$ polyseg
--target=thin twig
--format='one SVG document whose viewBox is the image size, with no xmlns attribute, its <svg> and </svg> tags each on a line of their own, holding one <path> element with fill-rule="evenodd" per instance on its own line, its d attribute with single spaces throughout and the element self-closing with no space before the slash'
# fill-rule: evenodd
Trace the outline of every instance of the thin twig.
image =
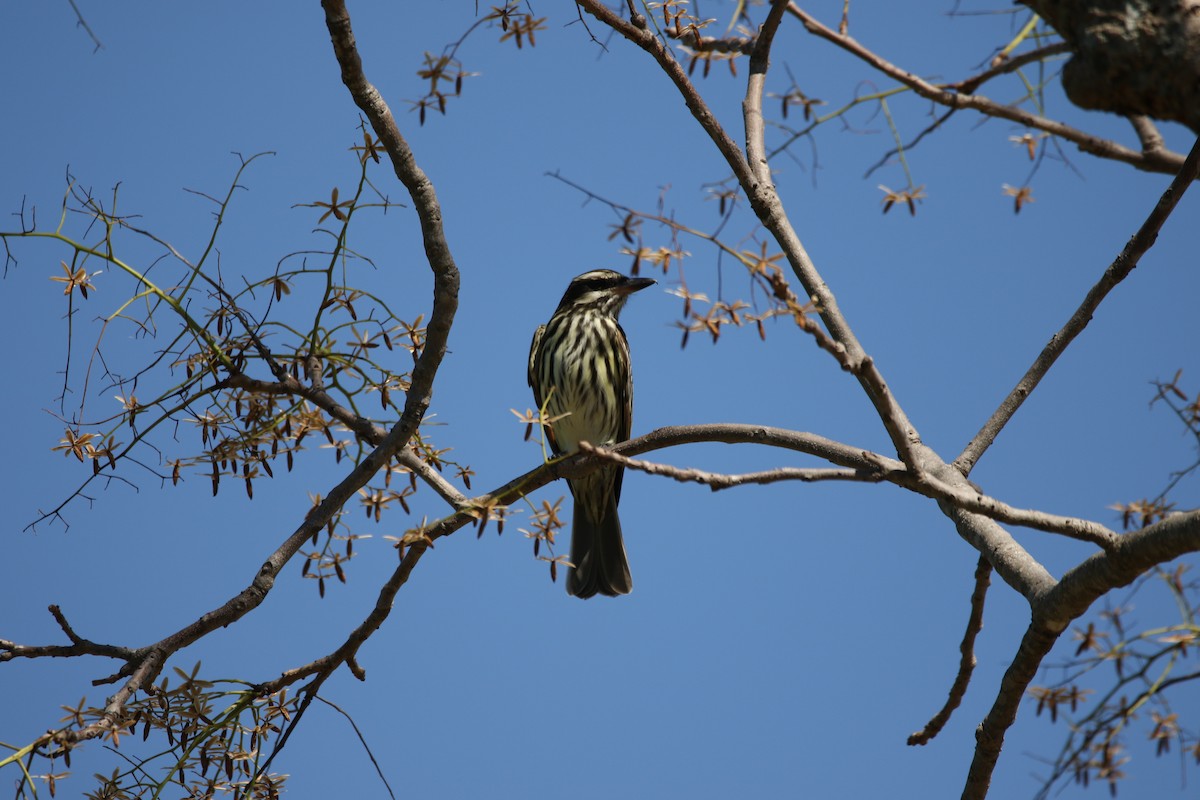
<svg viewBox="0 0 1200 800">
<path fill-rule="evenodd" d="M 856 56 L 880 72 L 907 86 L 922 97 L 947 107 L 972 109 L 988 116 L 1005 119 L 1061 137 L 1076 144 L 1082 151 L 1101 157 L 1127 163 L 1141 170 L 1174 174 L 1179 171 L 1183 163 L 1183 156 L 1169 151 L 1144 152 L 1132 150 L 1114 142 L 1088 134 L 1063 123 L 996 102 L 984 96 L 958 89 L 957 84 L 945 87 L 932 84 L 886 60 L 851 37 L 843 35 L 829 28 L 801 9 L 793 1 L 788 9 L 810 33 L 827 40 Z"/>
<path fill-rule="evenodd" d="M 1042 61 L 1051 56 L 1070 53 L 1070 47 L 1064 42 L 1057 42 L 1027 51 L 1019 55 L 1003 59 L 1000 63 L 979 74 L 950 85 L 949 87 L 968 94 L 973 93 L 979 86 L 995 77 L 1015 71 L 1028 64 Z"/>
<path fill-rule="evenodd" d="M 79 636 L 73 629 L 58 605 L 51 605 L 47 608 L 70 641 L 71 645 L 54 645 L 36 646 L 20 645 L 8 640 L 0 639 L 0 663 L 18 658 L 73 657 L 89 655 L 125 660 L 136 658 L 140 651 L 126 647 L 97 643 Z"/>
<path fill-rule="evenodd" d="M 94 32 L 83 16 L 75 1 L 76 0 L 67 0 L 77 16 L 77 24 L 84 29 L 95 45 L 93 52 L 97 52 L 104 47 L 102 42 Z"/>
<path fill-rule="evenodd" d="M 989 586 L 992 567 L 986 556 L 980 555 L 974 577 L 974 587 L 970 600 L 970 615 L 960 646 L 960 658 L 959 669 L 944 705 L 922 730 L 909 735 L 907 742 L 910 746 L 927 744 L 940 732 L 964 697 L 977 662 L 974 650 L 974 644 L 978 634 L 982 630 L 984 603 Z"/>
<path fill-rule="evenodd" d="M 339 706 L 318 695 L 314 695 L 315 699 L 327 705 L 343 716 L 351 726 L 368 756 L 378 776 L 385 786 L 390 796 L 394 800 L 396 796 L 385 776 L 379 763 L 367 742 L 365 737 L 357 725 L 353 717 Z"/>
</svg>

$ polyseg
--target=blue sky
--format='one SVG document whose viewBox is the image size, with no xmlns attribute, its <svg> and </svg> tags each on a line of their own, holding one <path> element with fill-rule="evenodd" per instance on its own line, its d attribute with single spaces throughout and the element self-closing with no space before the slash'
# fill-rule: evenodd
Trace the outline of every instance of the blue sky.
<svg viewBox="0 0 1200 800">
<path fill-rule="evenodd" d="M 621 507 L 636 589 L 628 598 L 579 602 L 551 583 L 513 521 L 501 537 L 463 532 L 439 543 L 418 567 L 387 624 L 361 651 L 366 684 L 339 672 L 322 693 L 352 714 L 400 797 L 957 796 L 980 723 L 1028 619 L 1027 605 L 997 580 L 989 597 L 974 684 L 953 720 L 931 746 L 908 749 L 903 740 L 940 707 L 954 673 L 976 557 L 932 503 L 889 486 L 780 484 L 721 492 L 628 473 Z M 649 212 L 659 201 L 696 228 L 718 221 L 701 187 L 728 174 L 672 87 L 643 54 L 614 39 L 601 51 L 563 4 L 534 4 L 548 22 L 531 49 L 477 30 L 458 53 L 472 76 L 460 97 L 421 127 L 405 101 L 422 95 L 421 55 L 458 38 L 474 19 L 474 3 L 351 5 L 361 56 L 437 189 L 463 282 L 459 315 L 433 401 L 433 440 L 476 470 L 475 491 L 498 485 L 540 462 L 509 409 L 531 406 L 524 370 L 531 331 L 549 316 L 571 275 L 630 262 L 608 238 L 614 214 L 546 174 L 555 171 L 605 197 Z M 311 203 L 354 181 L 358 114 L 340 80 L 318 3 L 78 4 L 105 46 L 97 53 L 65 3 L 8 4 L 0 12 L 0 80 L 8 119 L 0 129 L 0 227 L 11 228 L 23 201 L 52 225 L 69 174 L 103 194 L 120 182 L 120 206 L 188 255 L 200 252 L 210 227 L 210 204 L 184 189 L 223 194 L 243 155 L 273 150 L 246 172 L 219 244 L 226 281 L 268 274 L 286 253 L 323 246 Z M 1145 217 L 1170 179 L 1065 150 L 1071 166 L 1049 157 L 1033 179 L 1035 202 L 1015 216 L 1001 185 L 1022 185 L 1031 167 L 1011 125 L 961 115 L 907 156 L 928 197 L 916 213 L 880 213 L 880 184 L 904 187 L 898 164 L 863 175 L 893 145 L 884 118 L 862 111 L 829 124 L 776 163 L 779 188 L 796 228 L 854 328 L 926 441 L 949 460 L 964 446 Z M 85 478 L 85 467 L 50 450 L 63 434 L 55 410 L 67 344 L 56 246 L 20 244 L 0 291 L 11 375 L 3 399 L 7 430 L 0 638 L 47 644 L 62 638 L 45 606 L 59 603 L 81 636 L 135 646 L 159 639 L 235 594 L 308 510 L 308 493 L 323 491 L 346 474 L 327 451 L 308 451 L 295 472 L 212 498 L 206 478 L 193 475 L 173 489 L 144 474 L 69 507 L 64 525 L 25 526 Z M 1169 413 L 1148 408 L 1152 382 L 1184 369 L 1184 385 L 1198 389 L 1195 230 L 1200 197 L 1186 196 L 1154 247 L 1000 437 L 971 477 L 1007 503 L 1120 524 L 1108 505 L 1152 495 L 1194 455 Z M 632 301 L 623 314 L 636 370 L 635 435 L 668 424 L 734 421 L 793 427 L 889 454 L 886 436 L 857 385 L 794 327 L 728 331 L 715 346 L 698 335 L 680 350 L 674 272 Z M 265 680 L 329 651 L 368 610 L 396 555 L 383 539 L 446 510 L 432 491 L 420 491 L 410 519 L 392 511 L 377 526 L 352 509 L 355 531 L 372 535 L 323 601 L 291 564 L 267 603 L 240 623 L 181 653 L 173 664 L 217 677 Z M 1003 15 L 947 16 L 991 5 L 946 2 L 924 11 L 856 1 L 851 33 L 898 64 L 936 80 L 972 75 L 1019 25 Z M 386 797 L 348 724 L 318 706 L 276 766 L 291 775 L 293 797 Z M 81 661 L 2 664 L 3 743 L 22 744 L 55 723 L 59 705 L 105 696 L 89 684 L 113 664 Z M 376 261 L 353 276 L 412 318 L 428 311 L 430 281 L 410 208 L 365 218 L 355 244 Z M 777 39 L 770 91 L 787 91 L 784 64 L 826 109 L 889 84 L 789 23 Z M 1064 734 L 1024 707 L 995 776 L 993 797 L 1028 797 Z M 729 472 L 813 462 L 790 454 L 708 444 L 654 454 L 654 460 Z M 1139 744 L 1128 767 L 1130 796 L 1189 796 L 1178 762 Z M 746 279 L 702 241 L 688 241 L 687 276 L 692 289 L 743 297 Z M 122 283 L 106 273 L 77 321 L 75 359 L 86 359 L 97 319 L 120 305 Z M 719 69 L 699 86 L 736 140 L 746 64 L 735 79 Z M 1056 575 L 1088 555 L 1087 546 L 1020 529 L 1014 535 Z M 1135 146 L 1123 120 L 1073 110 L 1051 84 L 1047 114 Z M 76 757 L 69 792 L 81 792 L 111 757 L 93 743 Z M 890 102 L 906 139 L 926 125 L 929 105 L 903 94 Z M 1135 615 L 1146 627 L 1174 621 L 1165 595 L 1139 595 Z M 134 364 L 155 346 L 119 329 L 106 341 L 114 356 Z M 395 200 L 407 200 L 389 170 L 371 176 Z M 832 25 L 843 4 L 823 1 L 809 7 Z M 733 243 L 758 249 L 746 225 L 728 229 Z M 1194 479 L 1175 498 L 1182 508 L 1198 504 Z M 1186 152 L 1190 136 L 1165 126 L 1169 145 Z M 1012 82 L 986 92 L 1004 102 L 1020 95 Z M 703 13 L 728 19 L 729 4 L 702 3 Z M 667 244 L 667 235 L 646 226 L 647 245 Z M 192 442 L 161 440 L 166 458 Z M 1066 637 L 1050 661 L 1068 658 L 1074 646 Z M 534 496 L 554 500 L 567 489 L 555 484 Z"/>
</svg>

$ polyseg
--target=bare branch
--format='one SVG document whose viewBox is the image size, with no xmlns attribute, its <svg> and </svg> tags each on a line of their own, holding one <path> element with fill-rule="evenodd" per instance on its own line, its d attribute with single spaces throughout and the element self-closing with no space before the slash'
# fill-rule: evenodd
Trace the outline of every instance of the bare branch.
<svg viewBox="0 0 1200 800">
<path fill-rule="evenodd" d="M 806 453 L 840 466 L 856 470 L 877 471 L 884 473 L 904 472 L 904 466 L 901 462 L 866 450 L 841 443 L 810 433 L 766 426 L 730 423 L 702 424 L 664 427 L 612 447 L 612 451 L 623 455 L 634 456 L 671 446 L 710 442 L 759 444 Z M 561 477 L 575 477 L 563 471 Z M 568 460 L 560 463 L 565 467 L 570 464 Z"/>
<path fill-rule="evenodd" d="M 130 648 L 93 642 L 76 634 L 57 605 L 51 605 L 47 608 L 70 641 L 71 645 L 58 645 L 36 646 L 20 645 L 7 640 L 0 640 L 0 662 L 21 658 L 72 657 L 91 655 L 127 660 L 136 657 L 137 651 Z"/>
<path fill-rule="evenodd" d="M 1000 690 L 989 712 L 975 734 L 976 748 L 961 800 L 985 800 L 990 786 L 991 777 L 1004 742 L 1005 734 L 1015 720 L 1021 702 L 1042 661 L 1057 640 L 1058 634 L 1049 631 L 1032 622 L 1024 634 L 1016 655 L 1003 677 Z"/>
<path fill-rule="evenodd" d="M 884 479 L 880 472 L 839 469 L 824 469 L 781 467 L 758 472 L 731 475 L 710 472 L 693 468 L 681 468 L 666 464 L 634 459 L 616 453 L 606 448 L 594 446 L 587 442 L 581 442 L 579 449 L 589 455 L 649 474 L 670 477 L 679 482 L 693 482 L 707 485 L 714 491 L 750 484 L 768 484 L 788 480 L 796 480 L 804 482 L 814 482 L 826 480 L 838 480 L 872 482 L 879 482 Z"/>
<path fill-rule="evenodd" d="M 993 520 L 979 514 L 968 512 L 947 501 L 940 501 L 939 507 L 955 525 L 959 535 L 980 553 L 989 560 L 998 575 L 1032 604 L 1057 584 L 1053 576 L 1035 559 L 1005 530 Z"/>
<path fill-rule="evenodd" d="M 770 49 L 787 4 L 787 0 L 775 0 L 765 21 L 760 30 L 751 53 L 750 70 L 743 107 L 743 113 L 746 136 L 746 159 L 756 179 L 762 184 L 772 185 L 769 165 L 765 149 L 762 102 L 770 56 Z"/>
<path fill-rule="evenodd" d="M 460 277 L 443 230 L 441 209 L 432 183 L 418 165 L 409 145 L 402 135 L 386 102 L 365 76 L 352 29 L 349 15 L 342 0 L 322 0 L 335 55 L 341 68 L 342 78 L 356 104 L 366 115 L 377 137 L 387 151 L 397 176 L 408 190 L 419 218 L 427 260 L 434 275 L 433 309 L 426 331 L 425 345 L 414 367 L 403 413 L 389 437 L 389 446 L 397 451 L 405 445 L 418 428 L 431 400 L 434 379 L 446 351 L 448 338 L 457 308 Z"/>
<path fill-rule="evenodd" d="M 1200 138 L 1198 138 L 1182 167 L 1141 226 L 1087 294 L 1081 304 L 1064 326 L 1054 335 L 1025 374 L 955 461 L 954 465 L 964 474 L 969 474 L 978 460 L 1065 350 L 1090 322 L 1096 310 L 1112 289 L 1129 275 L 1156 240 L 1159 232 L 1188 188 L 1200 174 Z"/>
<path fill-rule="evenodd" d="M 974 577 L 975 585 L 970 601 L 970 613 L 968 622 L 960 647 L 960 662 L 958 671 L 944 706 L 921 730 L 909 735 L 907 745 L 925 745 L 939 733 L 964 697 L 977 662 L 974 651 L 974 643 L 983 626 L 983 609 L 992 571 L 992 567 L 986 556 L 980 555 Z"/>
<path fill-rule="evenodd" d="M 912 480 L 900 480 L 896 482 L 932 498 L 948 501 L 961 509 L 980 514 L 1001 522 L 1063 535 L 1075 539 L 1092 543 L 1106 549 L 1111 549 L 1119 538 L 1117 533 L 1098 523 L 1080 518 L 1061 516 L 1033 510 L 1016 508 L 984 494 L 979 488 L 961 478 L 957 471 L 933 470 Z"/>
<path fill-rule="evenodd" d="M 995 77 L 1015 71 L 1026 65 L 1042 61 L 1054 55 L 1070 53 L 1070 47 L 1064 42 L 1057 42 L 1052 44 L 1030 50 L 1019 55 L 1003 59 L 997 64 L 977 75 L 950 85 L 949 87 L 965 93 L 971 94 L 981 85 Z"/>
<path fill-rule="evenodd" d="M 1013 507 L 984 493 L 953 469 L 946 466 L 927 448 L 922 450 L 924 469 L 919 473 L 906 469 L 903 463 L 863 449 L 826 439 L 815 434 L 761 426 L 725 423 L 665 427 L 608 449 L 609 453 L 631 456 L 671 446 L 702 442 L 753 443 L 805 452 L 864 475 L 871 475 L 952 506 L 960 511 L 981 515 L 989 519 L 1067 536 L 1111 550 L 1119 536 L 1104 526 L 1088 520 Z M 983 553 L 1005 548 L 1036 565 L 1031 556 L 997 525 L 998 538 L 993 539 L 988 535 L 974 535 L 967 539 Z M 1054 581 L 1039 565 L 1037 575 L 1019 580 L 1014 587 L 1030 598 Z M 561 477 L 575 477 L 591 469 L 591 461 L 560 462 L 558 469 Z M 716 476 L 718 482 L 728 477 Z M 864 477 L 856 480 L 877 480 Z"/>
<path fill-rule="evenodd" d="M 1140 115 L 1133 115 L 1128 118 L 1142 146 L 1144 152 L 1161 152 L 1165 150 L 1164 141 L 1154 122 L 1148 117 Z"/>
<path fill-rule="evenodd" d="M 101 49 L 103 49 L 103 45 L 101 41 L 84 18 L 75 0 L 68 0 L 69 3 L 76 15 L 77 19 L 77 25 L 85 30 L 89 37 L 95 45 L 93 52 L 97 52 Z"/>
</svg>

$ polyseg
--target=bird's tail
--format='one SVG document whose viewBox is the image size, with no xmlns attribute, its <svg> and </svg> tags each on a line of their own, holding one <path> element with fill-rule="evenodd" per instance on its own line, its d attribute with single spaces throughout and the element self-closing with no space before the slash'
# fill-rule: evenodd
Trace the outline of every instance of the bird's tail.
<svg viewBox="0 0 1200 800">
<path fill-rule="evenodd" d="M 599 521 L 593 521 L 585 505 L 577 496 L 574 508 L 570 559 L 574 566 L 568 573 L 566 586 L 568 594 L 585 599 L 595 595 L 616 596 L 631 593 L 632 579 L 624 546 L 615 495 L 610 494 Z"/>
</svg>

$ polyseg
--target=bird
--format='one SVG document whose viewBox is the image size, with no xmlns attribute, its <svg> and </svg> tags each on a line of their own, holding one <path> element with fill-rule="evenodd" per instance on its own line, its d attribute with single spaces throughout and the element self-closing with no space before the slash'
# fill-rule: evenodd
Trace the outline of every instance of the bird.
<svg viewBox="0 0 1200 800">
<path fill-rule="evenodd" d="M 610 269 L 588 271 L 572 279 L 549 321 L 536 330 L 531 345 L 527 377 L 545 426 L 547 440 L 556 456 L 577 453 L 581 440 L 597 446 L 609 446 L 629 438 L 632 414 L 632 375 L 628 339 L 618 323 L 618 314 L 632 294 L 656 283 L 652 279 L 626 276 Z M 599 594 L 613 597 L 631 592 L 632 583 L 618 512 L 624 467 L 609 463 L 582 477 L 567 480 L 574 500 L 569 569 L 566 584 L 568 594 L 585 599 Z"/>
</svg>

